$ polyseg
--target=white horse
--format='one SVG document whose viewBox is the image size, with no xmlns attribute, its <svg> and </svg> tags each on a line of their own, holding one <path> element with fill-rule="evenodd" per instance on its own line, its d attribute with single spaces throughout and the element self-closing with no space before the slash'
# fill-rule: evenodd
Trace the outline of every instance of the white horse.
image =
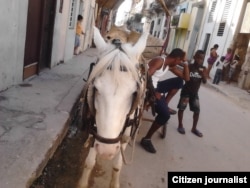
<svg viewBox="0 0 250 188">
<path fill-rule="evenodd" d="M 113 167 L 110 187 L 115 188 L 119 188 L 120 186 L 119 178 L 123 162 L 123 158 L 121 150 L 125 150 L 131 136 L 131 127 L 126 125 L 128 120 L 132 115 L 137 107 L 144 99 L 143 88 L 140 75 L 138 74 L 139 68 L 139 58 L 145 48 L 148 34 L 147 33 L 143 33 L 135 45 L 127 43 L 121 44 L 116 38 L 107 44 L 96 27 L 94 27 L 94 41 L 99 53 L 99 59 L 93 69 L 85 86 L 88 109 L 94 120 L 97 131 L 92 132 L 94 140 L 85 162 L 83 173 L 78 184 L 78 188 L 87 188 L 90 174 L 96 162 L 97 155 L 104 159 L 112 160 Z"/>
</svg>

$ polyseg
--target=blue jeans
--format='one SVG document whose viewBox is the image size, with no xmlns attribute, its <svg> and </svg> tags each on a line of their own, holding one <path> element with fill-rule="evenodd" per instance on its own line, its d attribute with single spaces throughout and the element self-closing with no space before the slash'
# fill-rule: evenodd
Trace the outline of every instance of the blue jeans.
<svg viewBox="0 0 250 188">
<path fill-rule="evenodd" d="M 217 69 L 213 80 L 213 84 L 219 84 L 220 81 L 222 76 L 222 69 Z"/>
</svg>

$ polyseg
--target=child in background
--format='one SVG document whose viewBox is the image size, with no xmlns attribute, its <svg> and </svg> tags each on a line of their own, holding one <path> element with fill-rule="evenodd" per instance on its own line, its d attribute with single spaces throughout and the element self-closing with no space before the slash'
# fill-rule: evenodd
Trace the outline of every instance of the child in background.
<svg viewBox="0 0 250 188">
<path fill-rule="evenodd" d="M 235 55 L 233 60 L 229 65 L 230 67 L 228 75 L 228 79 L 227 83 L 230 84 L 230 82 L 231 82 L 236 69 L 236 67 L 238 64 L 240 59 L 239 55 Z"/>
<path fill-rule="evenodd" d="M 222 72 L 224 64 L 225 56 L 222 56 L 218 62 L 216 63 L 216 67 L 217 67 L 215 75 L 213 80 L 213 84 L 217 84 L 218 85 L 222 77 Z"/>
<path fill-rule="evenodd" d="M 78 15 L 77 20 L 76 31 L 75 40 L 74 51 L 74 55 L 78 55 L 78 49 L 80 45 L 80 36 L 83 35 L 84 35 L 84 33 L 81 25 L 83 20 L 83 16 L 82 15 Z"/>
<path fill-rule="evenodd" d="M 232 52 L 233 52 L 231 48 L 229 48 L 228 47 L 227 52 L 225 56 L 225 61 L 224 59 L 225 63 L 224 61 L 224 67 L 226 67 L 232 60 L 233 55 Z"/>
</svg>

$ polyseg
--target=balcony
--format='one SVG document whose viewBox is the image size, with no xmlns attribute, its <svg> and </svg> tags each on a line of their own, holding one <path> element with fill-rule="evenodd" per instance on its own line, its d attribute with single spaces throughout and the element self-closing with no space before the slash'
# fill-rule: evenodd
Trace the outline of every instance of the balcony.
<svg viewBox="0 0 250 188">
<path fill-rule="evenodd" d="M 181 13 L 180 15 L 176 15 L 172 16 L 171 26 L 178 29 L 187 29 L 189 25 L 190 18 L 190 14 L 186 13 Z"/>
</svg>

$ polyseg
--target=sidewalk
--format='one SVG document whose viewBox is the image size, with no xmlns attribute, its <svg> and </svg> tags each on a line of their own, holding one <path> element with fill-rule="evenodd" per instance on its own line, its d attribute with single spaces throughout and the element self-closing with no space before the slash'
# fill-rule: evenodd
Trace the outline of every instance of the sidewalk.
<svg viewBox="0 0 250 188">
<path fill-rule="evenodd" d="M 39 175 L 67 132 L 70 119 L 70 113 L 74 104 L 77 100 L 85 82 L 83 80 L 88 74 L 89 63 L 96 61 L 95 49 L 89 49 L 83 53 L 74 57 L 69 61 L 51 69 L 43 71 L 40 75 L 32 78 L 19 85 L 14 86 L 6 91 L 0 93 L 0 149 L 1 153 L 0 158 L 1 169 L 0 170 L 0 188 L 22 188 L 29 187 L 33 180 Z"/>
<path fill-rule="evenodd" d="M 70 113 L 74 105 L 77 100 L 85 82 L 82 80 L 87 76 L 90 63 L 96 61 L 96 53 L 95 49 L 89 49 L 80 55 L 75 57 L 71 60 L 52 69 L 43 71 L 40 75 L 26 81 L 22 84 L 13 87 L 5 91 L 0 93 L 0 152 L 1 150 L 0 161 L 1 166 L 0 173 L 0 182 L 1 188 L 28 188 L 34 179 L 39 176 L 48 161 L 60 143 L 67 131 L 70 120 Z M 241 104 L 243 106 L 250 108 L 250 95 L 244 90 L 232 85 L 227 85 L 222 82 L 218 86 L 213 84 L 209 81 L 206 87 L 210 87 Z"/>
<path fill-rule="evenodd" d="M 207 84 L 202 84 L 206 87 L 211 88 L 218 92 L 222 94 L 226 97 L 230 99 L 234 102 L 239 105 L 243 108 L 250 110 L 250 94 L 245 90 L 238 87 L 237 83 L 232 83 L 228 84 L 224 81 L 222 81 L 218 84 L 220 85 L 212 84 L 212 80 L 208 80 Z"/>
</svg>

